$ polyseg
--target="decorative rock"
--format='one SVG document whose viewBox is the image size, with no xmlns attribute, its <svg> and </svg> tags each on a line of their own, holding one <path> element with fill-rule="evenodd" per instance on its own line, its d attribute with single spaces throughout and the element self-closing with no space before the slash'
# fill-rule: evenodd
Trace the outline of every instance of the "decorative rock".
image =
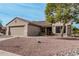
<svg viewBox="0 0 79 59">
<path fill-rule="evenodd" d="M 38 41 L 38 43 L 41 43 L 41 41 Z"/>
</svg>

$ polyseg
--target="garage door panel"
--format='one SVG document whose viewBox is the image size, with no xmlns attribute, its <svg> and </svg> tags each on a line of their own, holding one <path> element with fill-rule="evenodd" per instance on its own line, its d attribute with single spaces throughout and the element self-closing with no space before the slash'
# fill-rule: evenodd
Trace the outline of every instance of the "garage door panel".
<svg viewBox="0 0 79 59">
<path fill-rule="evenodd" d="M 12 36 L 23 36 L 24 34 L 24 27 L 11 27 L 10 30 Z"/>
</svg>

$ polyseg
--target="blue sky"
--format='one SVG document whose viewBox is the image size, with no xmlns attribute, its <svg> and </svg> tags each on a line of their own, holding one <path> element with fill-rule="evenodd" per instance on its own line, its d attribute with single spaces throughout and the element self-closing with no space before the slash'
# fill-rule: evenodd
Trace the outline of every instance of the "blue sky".
<svg viewBox="0 0 79 59">
<path fill-rule="evenodd" d="M 14 18 L 16 17 L 20 17 L 26 19 L 30 21 L 41 21 L 45 20 L 45 12 L 44 14 L 45 10 L 46 4 L 42 3 L 13 3 L 15 4 L 11 3 L 0 3 L 0 19 L 1 19 L 4 26 L 10 21 Z M 75 25 L 74 23 L 75 26 L 79 28 L 79 25 L 77 24 Z"/>
<path fill-rule="evenodd" d="M 10 4 L 12 3 L 7 3 L 1 4 L 0 2 L 0 18 L 2 21 L 3 25 L 4 25 L 10 21 L 15 17 L 17 17 L 15 16 L 19 17 L 32 21 L 39 21 L 43 20 L 41 21 L 45 20 L 45 12 L 44 14 L 46 4 L 42 3 L 34 3 L 36 4 L 32 3 L 34 4 L 30 3 L 26 3 L 24 4 L 20 3 L 12 4 L 14 3 Z"/>
</svg>

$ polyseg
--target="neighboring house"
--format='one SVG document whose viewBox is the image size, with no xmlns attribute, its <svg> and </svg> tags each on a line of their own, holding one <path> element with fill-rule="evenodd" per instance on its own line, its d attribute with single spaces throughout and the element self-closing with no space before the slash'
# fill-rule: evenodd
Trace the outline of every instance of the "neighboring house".
<svg viewBox="0 0 79 59">
<path fill-rule="evenodd" d="M 0 34 L 2 30 L 2 26 L 3 27 L 1 23 L 0 24 Z"/>
<path fill-rule="evenodd" d="M 0 22 L 0 35 L 2 35 L 6 33 L 6 28 L 4 27 L 3 26 Z"/>
<path fill-rule="evenodd" d="M 32 22 L 18 17 L 15 18 L 6 25 L 7 30 L 6 33 L 7 35 L 16 36 L 32 36 L 45 35 L 52 35 L 52 33 L 57 34 L 55 35 L 59 34 L 61 29 L 62 23 L 58 22 L 58 23 L 53 24 L 43 21 L 32 21 Z M 71 23 L 67 23 L 65 27 L 64 33 L 65 32 L 64 34 L 69 36 L 70 34 L 71 36 Z"/>
<path fill-rule="evenodd" d="M 6 27 L 2 27 L 2 29 L 1 33 L 5 35 L 6 33 Z"/>
</svg>

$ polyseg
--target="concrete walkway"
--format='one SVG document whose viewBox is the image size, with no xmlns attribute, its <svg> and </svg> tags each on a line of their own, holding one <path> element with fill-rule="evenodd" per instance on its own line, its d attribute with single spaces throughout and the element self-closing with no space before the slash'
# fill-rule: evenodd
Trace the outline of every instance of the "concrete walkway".
<svg viewBox="0 0 79 59">
<path fill-rule="evenodd" d="M 12 53 L 1 50 L 0 51 L 0 56 L 21 56 L 13 53 Z"/>
</svg>

